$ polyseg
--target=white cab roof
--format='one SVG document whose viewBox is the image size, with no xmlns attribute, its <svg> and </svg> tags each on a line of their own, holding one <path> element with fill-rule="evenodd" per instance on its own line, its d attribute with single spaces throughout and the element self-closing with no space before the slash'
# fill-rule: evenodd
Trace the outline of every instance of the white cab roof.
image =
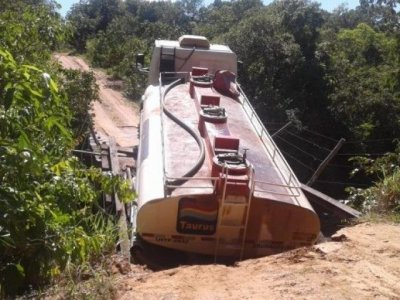
<svg viewBox="0 0 400 300">
<path fill-rule="evenodd" d="M 178 41 L 166 40 L 156 40 L 155 42 L 155 46 L 158 47 L 163 47 L 180 48 L 184 49 L 184 48 L 180 46 Z M 211 44 L 209 49 L 201 48 L 197 48 L 197 50 L 208 51 L 219 51 L 224 52 L 233 53 L 231 49 L 228 46 L 216 44 Z M 190 47 L 184 47 L 187 48 L 192 48 Z"/>
</svg>

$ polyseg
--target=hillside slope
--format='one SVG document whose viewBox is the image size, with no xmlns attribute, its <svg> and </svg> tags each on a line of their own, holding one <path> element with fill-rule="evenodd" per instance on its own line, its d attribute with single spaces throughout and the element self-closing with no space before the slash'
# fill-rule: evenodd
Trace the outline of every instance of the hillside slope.
<svg viewBox="0 0 400 300">
<path fill-rule="evenodd" d="M 398 299 L 400 295 L 400 226 L 396 225 L 366 223 L 343 229 L 334 236 L 333 240 L 311 247 L 303 248 L 276 255 L 263 258 L 244 261 L 233 267 L 229 267 L 221 265 L 186 266 L 154 273 L 146 272 L 138 268 L 133 268 L 129 274 L 118 278 L 117 287 L 119 299 L 278 299 L 282 298 L 319 299 L 368 299 L 372 298 L 387 299 Z"/>
</svg>

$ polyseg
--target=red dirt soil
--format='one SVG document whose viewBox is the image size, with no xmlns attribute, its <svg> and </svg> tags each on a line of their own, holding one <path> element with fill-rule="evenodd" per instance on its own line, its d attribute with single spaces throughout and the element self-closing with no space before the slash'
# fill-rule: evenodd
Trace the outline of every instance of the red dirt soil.
<svg viewBox="0 0 400 300">
<path fill-rule="evenodd" d="M 201 265 L 186 266 L 159 272 L 145 272 L 141 268 L 132 266 L 132 271 L 126 275 L 120 275 L 117 280 L 118 299 L 272 299 L 400 299 L 400 226 L 396 225 L 365 223 L 340 230 L 335 236 L 334 240 L 310 247 L 302 248 L 280 254 L 258 259 L 254 259 L 241 262 L 236 266 L 210 265 Z"/>
</svg>

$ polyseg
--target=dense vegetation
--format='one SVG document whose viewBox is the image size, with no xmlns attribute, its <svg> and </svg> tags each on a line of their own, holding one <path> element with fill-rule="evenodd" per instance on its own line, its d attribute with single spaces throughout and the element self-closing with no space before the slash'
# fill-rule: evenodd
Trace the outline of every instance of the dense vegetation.
<svg viewBox="0 0 400 300">
<path fill-rule="evenodd" d="M 143 93 L 144 81 L 134 70 L 134 54 L 140 52 L 145 53 L 148 60 L 155 38 L 176 39 L 183 34 L 201 34 L 213 41 L 229 45 L 243 63 L 239 76 L 239 80 L 268 128 L 275 130 L 290 120 L 292 125 L 275 139 L 302 181 L 306 182 L 341 137 L 347 140 L 339 153 L 316 182 L 315 187 L 339 197 L 345 197 L 344 188 L 352 185 L 358 188 L 367 186 L 386 175 L 367 172 L 351 172 L 356 165 L 360 171 L 366 169 L 358 163 L 367 160 L 371 162 L 387 153 L 395 152 L 396 147 L 395 138 L 400 136 L 400 44 L 399 1 L 389 0 L 361 0 L 359 7 L 350 10 L 342 6 L 331 12 L 323 11 L 316 2 L 305 0 L 292 0 L 276 1 L 266 6 L 259 0 L 238 0 L 226 1 L 216 0 L 208 6 L 203 6 L 201 0 L 184 0 L 172 2 L 152 2 L 137 0 L 87 0 L 73 6 L 66 18 L 74 32 L 71 41 L 76 50 L 84 52 L 94 65 L 107 68 L 116 76 L 125 79 L 127 94 L 136 99 Z M 367 155 L 369 159 L 348 161 L 352 156 Z M 399 158 L 394 165 L 398 170 Z"/>
<path fill-rule="evenodd" d="M 50 60 L 52 52 L 63 39 L 65 32 L 64 24 L 56 12 L 54 2 L 37 1 L 0 1 L 0 213 L 0 297 L 20 293 L 30 288 L 40 287 L 72 265 L 84 263 L 113 248 L 116 236 L 112 219 L 106 216 L 98 205 L 98 187 L 105 189 L 113 185 L 122 191 L 125 186 L 121 180 L 105 178 L 98 169 L 86 169 L 71 152 L 82 140 L 90 125 L 88 109 L 90 101 L 96 98 L 97 91 L 92 74 L 62 70 Z"/>
</svg>

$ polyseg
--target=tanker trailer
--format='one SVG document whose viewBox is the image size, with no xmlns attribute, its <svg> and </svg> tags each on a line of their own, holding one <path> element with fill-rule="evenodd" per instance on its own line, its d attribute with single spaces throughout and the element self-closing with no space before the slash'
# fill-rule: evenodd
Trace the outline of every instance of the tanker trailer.
<svg viewBox="0 0 400 300">
<path fill-rule="evenodd" d="M 290 249 L 313 244 L 317 238 L 320 228 L 319 219 L 302 191 L 298 180 L 260 120 L 236 79 L 237 67 L 237 57 L 227 46 L 211 44 L 205 37 L 185 35 L 177 41 L 157 40 L 153 51 L 149 73 L 149 84 L 142 99 L 142 107 L 140 119 L 140 141 L 137 162 L 137 175 L 135 185 L 138 194 L 135 224 L 136 239 L 155 245 L 193 253 L 241 259 L 260 257 Z"/>
</svg>

